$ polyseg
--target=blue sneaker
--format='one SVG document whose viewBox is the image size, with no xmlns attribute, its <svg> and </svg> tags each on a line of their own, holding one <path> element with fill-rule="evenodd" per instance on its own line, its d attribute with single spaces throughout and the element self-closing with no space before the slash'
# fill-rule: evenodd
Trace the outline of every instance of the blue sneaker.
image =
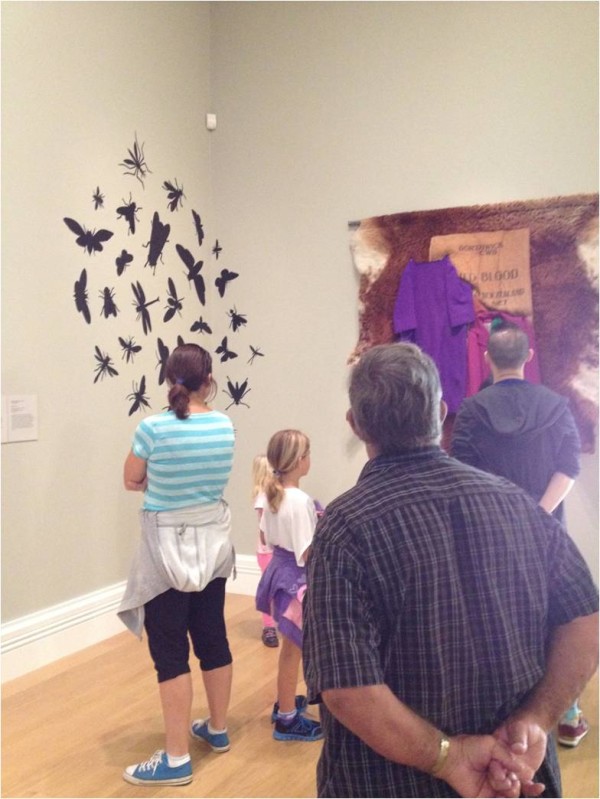
<svg viewBox="0 0 600 799">
<path fill-rule="evenodd" d="M 307 697 L 303 695 L 295 695 L 295 706 L 297 711 L 301 713 L 307 708 L 308 702 Z M 274 702 L 271 718 L 271 723 L 275 723 L 276 721 L 277 714 L 279 710 L 279 702 Z"/>
<path fill-rule="evenodd" d="M 281 741 L 316 741 L 321 740 L 324 736 L 320 723 L 297 713 L 293 721 L 287 725 L 278 719 L 276 720 L 273 735 L 273 739 Z"/>
<path fill-rule="evenodd" d="M 218 733 L 214 734 L 209 731 L 208 726 L 209 719 L 199 719 L 192 722 L 190 732 L 193 738 L 207 742 L 213 751 L 219 753 L 227 752 L 230 748 L 230 742 L 227 733 Z"/>
<path fill-rule="evenodd" d="M 184 785 L 189 783 L 193 780 L 191 760 L 179 767 L 169 767 L 167 755 L 163 750 L 157 750 L 147 761 L 127 767 L 122 776 L 127 782 L 137 785 Z"/>
</svg>

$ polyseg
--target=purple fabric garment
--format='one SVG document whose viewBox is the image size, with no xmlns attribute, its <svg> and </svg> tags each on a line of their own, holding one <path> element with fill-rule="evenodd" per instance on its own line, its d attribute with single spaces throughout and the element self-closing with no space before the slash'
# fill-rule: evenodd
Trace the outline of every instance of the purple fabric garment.
<svg viewBox="0 0 600 799">
<path fill-rule="evenodd" d="M 396 300 L 393 319 L 394 331 L 400 341 L 415 343 L 434 360 L 439 370 L 444 399 L 448 406 L 449 413 L 455 413 L 466 395 L 467 381 L 467 325 L 475 319 L 472 287 L 460 278 L 448 255 L 447 256 L 438 261 L 420 263 L 410 260 L 403 271 Z"/>
<path fill-rule="evenodd" d="M 294 553 L 277 546 L 273 550 L 273 556 L 265 571 L 262 575 L 256 592 L 256 609 L 264 613 L 269 613 L 275 620 L 282 635 L 288 638 L 301 649 L 302 647 L 302 629 L 283 615 L 293 598 L 297 595 L 299 590 L 306 585 L 306 569 L 297 565 Z"/>
</svg>

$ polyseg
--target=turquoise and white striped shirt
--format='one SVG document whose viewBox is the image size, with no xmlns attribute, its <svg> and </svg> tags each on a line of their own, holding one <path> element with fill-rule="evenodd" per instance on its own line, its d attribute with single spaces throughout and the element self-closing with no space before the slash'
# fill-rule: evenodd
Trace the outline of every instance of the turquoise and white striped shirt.
<svg viewBox="0 0 600 799">
<path fill-rule="evenodd" d="M 148 485 L 144 497 L 143 510 L 161 511 L 194 505 L 217 502 L 222 496 L 231 472 L 235 439 L 232 422 L 227 415 L 217 411 L 190 414 L 188 418 L 181 420 L 171 410 L 145 418 L 140 422 L 135 432 L 132 448 L 133 454 L 147 462 Z"/>
</svg>

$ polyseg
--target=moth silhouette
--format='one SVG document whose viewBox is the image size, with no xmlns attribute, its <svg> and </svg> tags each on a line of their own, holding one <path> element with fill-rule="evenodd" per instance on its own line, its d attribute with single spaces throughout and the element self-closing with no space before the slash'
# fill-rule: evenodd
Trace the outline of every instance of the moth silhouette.
<svg viewBox="0 0 600 799">
<path fill-rule="evenodd" d="M 117 257 L 115 261 L 117 268 L 117 274 L 118 276 L 122 275 L 126 268 L 133 259 L 133 255 L 132 255 L 125 250 L 122 250 L 121 255 Z"/>
<path fill-rule="evenodd" d="M 170 354 L 169 349 L 164 343 L 160 337 L 157 338 L 158 356 L 158 365 L 160 369 L 159 373 L 158 384 L 162 385 L 166 378 L 166 372 L 167 362 Z"/>
<path fill-rule="evenodd" d="M 141 318 L 144 335 L 145 333 L 147 335 L 152 328 L 150 315 L 148 310 L 148 306 L 159 301 L 159 297 L 151 301 L 146 301 L 145 293 L 139 281 L 136 282 L 131 284 L 135 299 L 133 303 L 137 312 L 137 319 Z"/>
<path fill-rule="evenodd" d="M 133 415 L 136 411 L 141 409 L 144 407 L 151 407 L 146 394 L 145 376 L 142 376 L 139 386 L 132 382 L 132 387 L 133 391 L 126 398 L 133 401 L 128 414 L 129 416 Z"/>
<path fill-rule="evenodd" d="M 193 282 L 196 293 L 201 304 L 205 306 L 205 284 L 204 279 L 200 273 L 203 265 L 203 261 L 195 261 L 194 257 L 191 252 L 179 244 L 176 244 L 176 249 L 181 259 L 184 263 L 187 269 L 186 276 L 189 282 Z"/>
<path fill-rule="evenodd" d="M 167 204 L 168 208 L 173 212 L 180 206 L 182 205 L 182 200 L 185 196 L 183 191 L 183 187 L 179 187 L 176 179 L 172 182 L 165 180 L 163 183 L 163 188 L 167 193 L 169 202 Z"/>
<path fill-rule="evenodd" d="M 128 233 L 135 234 L 135 229 L 136 221 L 139 221 L 137 217 L 137 212 L 143 209 L 132 200 L 131 194 L 130 193 L 129 202 L 122 200 L 123 205 L 116 209 L 117 214 L 117 218 L 124 218 L 128 224 L 129 229 Z"/>
<path fill-rule="evenodd" d="M 198 321 L 194 322 L 190 328 L 191 332 L 207 333 L 210 334 L 212 333 L 212 329 L 210 327 L 207 323 L 203 321 L 203 317 L 201 316 Z"/>
<path fill-rule="evenodd" d="M 126 339 L 119 337 L 118 338 L 123 353 L 122 358 L 125 358 L 127 363 L 134 361 L 134 356 L 142 350 L 142 345 L 136 345 L 133 336 Z"/>
<path fill-rule="evenodd" d="M 193 218 L 199 246 L 203 246 L 202 245 L 204 238 L 204 232 L 202 223 L 200 215 L 196 211 L 192 209 L 191 213 L 192 213 Z"/>
<path fill-rule="evenodd" d="M 257 347 L 253 347 L 252 345 L 249 345 L 251 352 L 251 356 L 247 362 L 247 363 L 252 364 L 254 360 L 257 356 L 260 357 L 264 357 L 264 353 Z"/>
<path fill-rule="evenodd" d="M 94 251 L 101 252 L 103 249 L 103 242 L 107 241 L 113 236 L 113 232 L 105 229 L 100 229 L 96 232 L 87 230 L 73 219 L 66 217 L 63 220 L 69 229 L 77 236 L 76 243 L 91 255 Z"/>
<path fill-rule="evenodd" d="M 163 321 L 166 322 L 170 321 L 174 316 L 176 312 L 181 312 L 182 308 L 182 299 L 177 296 L 176 288 L 173 279 L 168 277 L 168 296 L 166 309 L 166 313 L 164 314 Z"/>
<path fill-rule="evenodd" d="M 230 318 L 230 326 L 233 330 L 235 332 L 241 327 L 245 326 L 247 323 L 247 319 L 245 314 L 238 313 L 234 305 L 234 308 L 229 310 L 228 315 Z"/>
<path fill-rule="evenodd" d="M 227 381 L 228 390 L 223 389 L 223 392 L 227 394 L 232 400 L 225 410 L 226 410 L 233 405 L 243 405 L 248 408 L 251 406 L 241 400 L 252 390 L 246 386 L 248 386 L 248 379 L 244 380 L 240 385 L 237 381 L 233 383 L 228 376 Z"/>
<path fill-rule="evenodd" d="M 100 296 L 103 301 L 103 306 L 100 314 L 107 318 L 112 315 L 116 317 L 118 313 L 118 309 L 114 301 L 114 289 L 110 289 L 109 287 L 106 287 L 100 292 Z"/>
<path fill-rule="evenodd" d="M 96 190 L 93 194 L 94 209 L 96 210 L 104 206 L 104 201 L 105 197 L 100 191 L 98 186 Z"/>
<path fill-rule="evenodd" d="M 225 362 L 230 359 L 237 358 L 237 353 L 229 350 L 227 344 L 227 335 L 222 340 L 221 344 L 217 348 L 215 352 L 222 357 L 220 357 L 220 362 Z"/>
<path fill-rule="evenodd" d="M 170 225 L 161 223 L 158 212 L 154 212 L 152 223 L 150 241 L 144 246 L 149 248 L 148 256 L 145 265 L 152 267 L 155 272 L 159 257 L 162 261 L 162 252 L 164 247 L 168 240 L 168 236 L 170 231 Z"/>
<path fill-rule="evenodd" d="M 103 379 L 107 374 L 111 377 L 118 375 L 118 371 L 112 366 L 112 360 L 108 354 L 102 353 L 98 346 L 95 346 L 95 354 L 94 356 L 97 362 L 94 370 L 97 376 L 93 379 L 95 384 L 101 377 Z"/>
<path fill-rule="evenodd" d="M 215 286 L 217 287 L 220 298 L 224 296 L 227 284 L 233 280 L 238 277 L 238 273 L 232 272 L 226 269 L 222 269 L 220 276 L 215 279 Z"/>
<path fill-rule="evenodd" d="M 91 316 L 88 304 L 87 281 L 87 273 L 85 267 L 81 272 L 79 280 L 76 280 L 74 286 L 74 298 L 77 311 L 81 313 L 88 324 L 91 324 Z"/>
<path fill-rule="evenodd" d="M 126 171 L 122 174 L 133 176 L 139 181 L 144 189 L 144 180 L 148 173 L 152 174 L 145 160 L 144 149 L 144 143 L 140 146 L 137 139 L 137 134 L 135 134 L 133 149 L 128 149 L 129 157 L 124 159 L 119 165 L 125 167 Z"/>
<path fill-rule="evenodd" d="M 223 248 L 219 245 L 219 243 L 218 238 L 215 242 L 215 244 L 212 249 L 212 252 L 215 256 L 218 261 L 218 259 L 220 254 Z"/>
</svg>

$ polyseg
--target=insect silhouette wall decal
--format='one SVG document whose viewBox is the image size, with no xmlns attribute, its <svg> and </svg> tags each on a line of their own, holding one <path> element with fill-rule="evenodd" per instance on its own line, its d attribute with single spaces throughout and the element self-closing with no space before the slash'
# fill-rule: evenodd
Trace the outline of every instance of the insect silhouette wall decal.
<svg viewBox="0 0 600 799">
<path fill-rule="evenodd" d="M 150 242 L 143 246 L 149 248 L 148 256 L 146 261 L 145 266 L 150 266 L 155 271 L 159 257 L 162 261 L 162 252 L 164 247 L 168 240 L 168 236 L 170 231 L 170 225 L 166 223 L 161 223 L 158 212 L 154 212 L 152 222 Z"/>
<path fill-rule="evenodd" d="M 167 322 L 174 317 L 175 313 L 179 313 L 181 315 L 183 297 L 182 299 L 177 296 L 176 288 L 173 280 L 169 276 L 168 281 L 168 296 L 167 300 L 166 313 L 164 314 L 163 321 Z"/>
<path fill-rule="evenodd" d="M 133 260 L 133 255 L 129 253 L 123 249 L 120 256 L 115 259 L 115 263 L 117 267 L 117 274 L 118 276 L 122 275 L 126 268 Z"/>
<path fill-rule="evenodd" d="M 215 256 L 218 261 L 219 257 L 219 256 L 223 249 L 219 244 L 218 238 L 215 242 L 215 244 L 212 249 L 212 252 Z"/>
<path fill-rule="evenodd" d="M 249 408 L 250 406 L 241 400 L 252 390 L 246 386 L 248 386 L 248 380 L 247 378 L 241 383 L 231 381 L 229 377 L 227 377 L 227 384 L 228 388 L 223 390 L 233 401 L 226 407 L 225 411 L 232 405 L 243 405 Z"/>
<path fill-rule="evenodd" d="M 191 252 L 179 244 L 175 244 L 176 250 L 187 269 L 186 278 L 193 283 L 196 293 L 201 304 L 205 306 L 205 284 L 204 279 L 200 273 L 203 266 L 203 261 L 195 261 L 194 257 Z"/>
<path fill-rule="evenodd" d="M 126 339 L 119 336 L 118 338 L 122 351 L 122 356 L 126 361 L 126 363 L 132 362 L 133 364 L 135 355 L 142 350 L 142 345 L 136 345 L 134 338 L 130 337 Z"/>
<path fill-rule="evenodd" d="M 239 276 L 238 273 L 232 272 L 226 269 L 222 269 L 219 277 L 215 278 L 215 286 L 217 287 L 218 291 L 220 297 L 224 297 L 225 292 L 227 284 Z"/>
<path fill-rule="evenodd" d="M 203 246 L 202 245 L 204 238 L 204 232 L 202 223 L 200 215 L 196 211 L 192 209 L 191 213 L 193 218 L 197 237 L 199 246 Z"/>
<path fill-rule="evenodd" d="M 220 361 L 225 362 L 228 360 L 233 359 L 238 357 L 237 353 L 234 352 L 228 349 L 227 340 L 227 335 L 222 340 L 221 344 L 216 348 L 216 354 L 220 356 Z"/>
<path fill-rule="evenodd" d="M 230 318 L 230 326 L 233 330 L 235 332 L 241 327 L 245 326 L 247 323 L 247 319 L 245 314 L 238 313 L 234 305 L 234 308 L 229 310 L 227 314 Z"/>
<path fill-rule="evenodd" d="M 69 229 L 77 236 L 76 243 L 91 255 L 95 252 L 101 252 L 103 249 L 103 242 L 107 241 L 113 236 L 113 232 L 103 229 L 89 231 L 71 218 L 65 217 L 63 220 Z"/>
<path fill-rule="evenodd" d="M 157 354 L 159 371 L 158 384 L 161 385 L 165 382 L 167 362 L 169 357 L 170 352 L 167 346 L 160 337 L 157 340 L 157 346 L 158 350 Z"/>
<path fill-rule="evenodd" d="M 116 208 L 117 218 L 124 218 L 128 225 L 129 233 L 135 234 L 135 229 L 136 221 L 139 221 L 137 217 L 137 212 L 143 210 L 133 199 L 130 192 L 129 201 L 122 200 L 123 205 Z"/>
<path fill-rule="evenodd" d="M 185 196 L 183 191 L 183 187 L 179 187 L 176 178 L 173 182 L 165 180 L 162 187 L 167 193 L 168 200 L 167 207 L 173 212 L 178 209 L 178 206 L 182 206 L 182 201 Z"/>
<path fill-rule="evenodd" d="M 152 328 L 150 314 L 148 310 L 148 306 L 159 301 L 159 297 L 153 300 L 149 301 L 146 300 L 145 293 L 139 281 L 136 281 L 136 284 L 132 283 L 131 286 L 135 299 L 133 303 L 137 312 L 137 319 L 142 321 L 143 332 L 147 335 Z"/>
<path fill-rule="evenodd" d="M 99 185 L 93 194 L 92 198 L 94 205 L 94 209 L 97 210 L 104 206 L 104 202 L 105 196 L 100 191 Z"/>
<path fill-rule="evenodd" d="M 132 148 L 127 150 L 129 157 L 124 159 L 125 160 L 118 165 L 127 168 L 123 174 L 135 177 L 141 184 L 144 189 L 144 180 L 148 174 L 152 174 L 145 160 L 144 149 L 144 143 L 140 146 L 137 139 L 137 133 L 135 133 L 134 144 Z"/>
<path fill-rule="evenodd" d="M 81 270 L 80 278 L 74 282 L 74 298 L 77 311 L 81 313 L 88 324 L 91 324 L 91 316 L 88 303 L 87 282 L 87 273 L 85 268 Z"/>
<path fill-rule="evenodd" d="M 200 316 L 199 320 L 193 323 L 190 329 L 192 333 L 193 332 L 206 333 L 211 334 L 212 330 L 208 323 L 204 322 L 203 318 L 204 317 Z"/>
<path fill-rule="evenodd" d="M 118 315 L 118 309 L 114 300 L 114 289 L 112 289 L 107 286 L 100 292 L 100 296 L 103 301 L 103 307 L 102 305 L 101 315 L 108 319 L 111 315 L 115 317 Z"/>
<path fill-rule="evenodd" d="M 264 357 L 264 353 L 257 347 L 255 347 L 251 345 L 249 345 L 251 353 L 251 355 L 248 361 L 246 362 L 249 364 L 253 364 L 255 358 L 258 357 Z"/>
<path fill-rule="evenodd" d="M 100 348 L 96 345 L 95 348 L 95 353 L 94 357 L 97 363 L 94 369 L 96 376 L 94 379 L 94 383 L 108 375 L 111 377 L 119 375 L 118 371 L 114 368 L 112 360 L 108 354 L 101 352 Z"/>
<path fill-rule="evenodd" d="M 134 414 L 137 410 L 141 410 L 145 407 L 151 407 L 146 392 L 146 381 L 145 376 L 142 376 L 138 387 L 134 382 L 132 385 L 132 393 L 125 398 L 133 401 L 128 414 L 130 416 Z"/>
</svg>

